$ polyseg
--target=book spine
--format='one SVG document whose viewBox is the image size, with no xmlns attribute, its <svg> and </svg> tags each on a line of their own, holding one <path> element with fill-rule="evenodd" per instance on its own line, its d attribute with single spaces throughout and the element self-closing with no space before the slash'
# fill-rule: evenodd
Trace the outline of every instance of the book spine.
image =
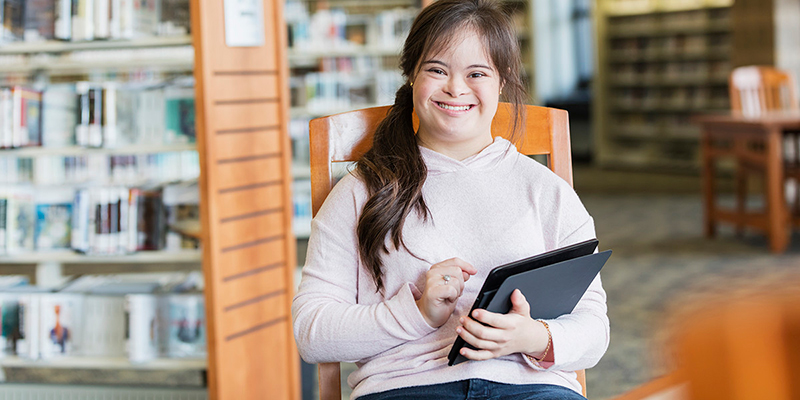
<svg viewBox="0 0 800 400">
<path fill-rule="evenodd" d="M 154 295 L 135 294 L 137 295 L 126 295 L 127 316 L 127 339 L 126 348 L 129 359 L 133 362 L 145 362 L 156 358 L 159 354 L 159 347 L 161 329 L 159 325 L 158 310 L 158 297 Z"/>
<path fill-rule="evenodd" d="M 73 0 L 56 0 L 55 11 L 54 34 L 54 38 L 62 40 L 71 40 L 72 36 L 72 10 Z"/>
<path fill-rule="evenodd" d="M 93 0 L 94 4 L 93 16 L 94 26 L 94 39 L 108 39 L 110 35 L 111 5 L 109 0 Z"/>
<path fill-rule="evenodd" d="M 4 197 L 0 197 L 0 254 L 6 254 L 7 230 L 7 207 L 8 199 Z"/>
</svg>

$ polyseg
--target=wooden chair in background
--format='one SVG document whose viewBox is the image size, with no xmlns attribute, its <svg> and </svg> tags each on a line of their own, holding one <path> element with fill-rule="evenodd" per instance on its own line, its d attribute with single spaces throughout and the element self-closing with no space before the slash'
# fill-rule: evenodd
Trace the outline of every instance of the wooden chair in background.
<svg viewBox="0 0 800 400">
<path fill-rule="evenodd" d="M 741 400 L 752 399 L 789 400 L 800 399 L 800 292 L 797 288 L 800 283 L 797 276 L 775 275 L 750 280 L 733 288 L 722 282 L 718 288 L 698 293 L 669 312 L 663 324 L 672 333 L 663 359 L 675 365 L 674 370 L 613 399 L 616 400 Z"/>
<path fill-rule="evenodd" d="M 310 120 L 310 152 L 312 207 L 312 215 L 316 214 L 338 178 L 333 173 L 333 163 L 357 161 L 372 145 L 372 136 L 379 122 L 386 116 L 389 106 L 363 109 Z M 526 106 L 524 123 L 525 139 L 522 143 L 515 143 L 520 152 L 527 155 L 546 155 L 548 167 L 571 185 L 573 184 L 568 115 L 566 111 L 550 108 L 531 106 Z M 339 363 L 321 363 L 318 370 L 320 400 L 341 400 L 341 380 Z M 509 137 L 512 125 L 511 106 L 506 103 L 501 103 L 492 125 L 492 131 L 495 136 Z M 583 370 L 577 372 L 585 397 L 586 393 L 585 374 Z"/>
<path fill-rule="evenodd" d="M 768 66 L 745 66 L 734 69 L 729 78 L 729 88 L 732 112 L 748 117 L 756 118 L 772 112 L 800 112 L 795 79 L 787 72 Z M 765 160 L 759 156 L 764 154 L 763 144 L 754 141 L 744 148 L 734 150 L 737 159 L 735 175 L 736 187 L 736 211 L 742 221 L 747 217 L 748 177 L 753 174 L 763 176 L 765 172 Z M 785 179 L 794 181 L 795 189 L 793 214 L 800 217 L 800 132 L 784 132 L 784 163 Z M 741 234 L 743 230 L 743 222 L 737 225 L 737 233 Z"/>
</svg>

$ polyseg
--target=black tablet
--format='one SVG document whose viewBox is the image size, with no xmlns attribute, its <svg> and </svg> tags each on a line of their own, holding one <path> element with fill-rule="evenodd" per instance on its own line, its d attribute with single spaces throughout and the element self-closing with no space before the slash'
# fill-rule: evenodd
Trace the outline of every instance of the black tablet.
<svg viewBox="0 0 800 400">
<path fill-rule="evenodd" d="M 610 255 L 611 251 L 593 254 L 598 245 L 596 238 L 496 267 L 488 275 L 468 315 L 475 309 L 480 308 L 493 312 L 506 314 L 510 309 L 510 293 L 518 287 L 526 297 L 531 306 L 531 317 L 539 319 L 550 319 L 572 311 Z M 458 353 L 463 346 L 473 347 L 465 342 L 461 337 L 457 337 L 448 357 L 450 366 L 469 360 Z"/>
</svg>

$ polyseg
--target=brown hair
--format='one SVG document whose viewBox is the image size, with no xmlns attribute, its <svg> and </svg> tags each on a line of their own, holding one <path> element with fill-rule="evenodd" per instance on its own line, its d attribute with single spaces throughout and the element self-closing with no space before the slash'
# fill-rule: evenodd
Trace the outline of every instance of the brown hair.
<svg viewBox="0 0 800 400">
<path fill-rule="evenodd" d="M 520 55 L 514 27 L 509 17 L 494 0 L 439 0 L 421 11 L 414 21 L 401 53 L 400 66 L 407 81 L 396 93 L 395 103 L 375 131 L 373 146 L 359 161 L 355 170 L 367 187 L 369 198 L 364 206 L 357 225 L 358 248 L 361 259 L 373 276 L 378 292 L 383 290 L 382 254 L 389 254 L 386 241 L 388 236 L 394 249 L 405 247 L 401 231 L 406 218 L 414 209 L 425 221 L 430 214 L 422 195 L 422 188 L 426 179 L 427 169 L 417 143 L 412 121 L 413 101 L 411 82 L 418 72 L 420 61 L 428 55 L 436 54 L 458 38 L 457 33 L 469 29 L 475 29 L 499 75 L 504 99 L 514 105 L 513 136 L 516 140 L 523 116 L 526 91 L 522 81 Z"/>
</svg>

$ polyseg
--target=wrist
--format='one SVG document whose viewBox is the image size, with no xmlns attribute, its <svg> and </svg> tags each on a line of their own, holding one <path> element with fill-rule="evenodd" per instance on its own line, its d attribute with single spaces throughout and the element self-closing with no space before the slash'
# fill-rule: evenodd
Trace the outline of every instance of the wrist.
<svg viewBox="0 0 800 400">
<path fill-rule="evenodd" d="M 538 332 L 533 336 L 541 339 L 535 340 L 534 350 L 523 354 L 533 362 L 537 364 L 544 360 L 552 350 L 552 336 L 548 324 L 542 320 L 535 320 Z"/>
<path fill-rule="evenodd" d="M 426 314 L 423 310 L 425 309 L 422 298 L 419 298 L 421 299 L 415 301 L 415 303 L 417 307 L 420 314 L 427 325 L 434 328 L 438 327 L 433 323 L 433 322 Z"/>
</svg>

